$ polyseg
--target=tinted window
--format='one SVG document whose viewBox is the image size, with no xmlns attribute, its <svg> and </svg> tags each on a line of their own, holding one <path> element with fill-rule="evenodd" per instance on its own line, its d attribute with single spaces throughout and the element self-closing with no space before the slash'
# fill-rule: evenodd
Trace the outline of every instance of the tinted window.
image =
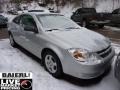
<svg viewBox="0 0 120 90">
<path fill-rule="evenodd" d="M 33 16 L 28 15 L 24 15 L 23 17 L 22 15 L 21 22 L 23 25 L 28 25 L 32 26 L 35 25 L 35 21 L 34 20 L 32 17 Z"/>
<path fill-rule="evenodd" d="M 77 10 L 79 11 L 77 12 L 82 13 L 96 13 L 96 10 L 93 8 L 82 8 Z"/>
<path fill-rule="evenodd" d="M 78 10 L 74 13 L 76 14 L 80 14 L 81 13 L 80 10 Z"/>
<path fill-rule="evenodd" d="M 115 14 L 118 14 L 120 10 L 118 9 L 115 10 L 111 13 Z"/>
<path fill-rule="evenodd" d="M 27 12 L 44 12 L 44 10 L 30 10 Z"/>
<path fill-rule="evenodd" d="M 20 16 L 16 17 L 13 21 L 14 23 L 19 24 L 20 22 Z"/>
<path fill-rule="evenodd" d="M 24 26 L 28 26 L 37 28 L 36 24 L 32 16 L 28 15 L 24 15 L 21 17 L 21 21 L 20 21 L 23 26 L 24 28 Z"/>
</svg>

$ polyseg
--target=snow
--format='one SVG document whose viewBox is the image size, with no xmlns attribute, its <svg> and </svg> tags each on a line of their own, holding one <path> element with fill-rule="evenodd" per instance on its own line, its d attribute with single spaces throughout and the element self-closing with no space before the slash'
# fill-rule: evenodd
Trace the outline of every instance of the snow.
<svg viewBox="0 0 120 90">
<path fill-rule="evenodd" d="M 8 22 L 9 22 L 14 19 L 14 18 L 16 15 L 9 14 L 5 13 L 2 13 L 3 16 L 8 18 Z"/>
<path fill-rule="evenodd" d="M 112 12 L 113 10 L 114 9 L 119 8 L 120 4 L 120 1 L 119 4 L 116 0 L 116 2 L 114 2 L 115 5 L 113 7 L 113 1 L 114 0 L 98 0 L 97 5 L 96 7 L 95 5 L 95 7 L 98 13 L 99 12 Z M 80 6 L 75 6 L 75 5 L 71 3 L 67 3 L 64 7 L 60 6 L 59 7 L 60 13 L 66 16 L 66 17 L 70 17 L 74 11 L 75 12 L 78 8 L 82 7 L 78 4 Z M 48 6 L 46 7 L 41 7 L 37 4 L 39 3 L 37 3 L 33 1 L 34 2 L 28 3 L 22 3 L 21 6 L 22 10 L 24 7 L 27 7 L 28 10 L 38 9 L 36 10 L 40 9 L 45 10 L 47 11 L 49 7 L 54 8 L 56 10 L 57 10 L 57 6 L 54 4 L 48 4 Z M 87 7 L 93 7 L 94 3 L 93 0 L 88 0 L 85 5 Z M 26 12 L 25 10 L 24 12 Z"/>
<path fill-rule="evenodd" d="M 31 57 L 22 52 L 17 48 L 14 48 L 10 46 L 9 41 L 8 39 L 3 39 L 1 40 L 0 41 L 0 72 L 32 72 L 33 74 L 33 90 L 120 90 L 120 86 L 118 82 L 114 77 L 114 73 L 112 68 L 112 70 L 109 74 L 99 81 L 95 83 L 91 84 L 93 82 L 88 83 L 87 82 L 85 86 L 82 86 L 78 81 L 80 80 L 75 81 L 73 78 L 72 81 L 77 82 L 78 82 L 78 84 L 72 83 L 71 82 L 67 76 L 68 80 L 64 79 L 56 79 L 52 77 L 49 73 L 47 73 L 41 65 Z M 119 51 L 120 49 L 119 45 L 115 44 L 112 44 L 116 50 L 117 51 Z"/>
<path fill-rule="evenodd" d="M 73 13 L 74 12 L 78 9 L 73 7 L 75 6 L 71 5 L 67 5 L 62 8 L 60 13 L 64 15 L 65 15 L 65 16 L 70 18 Z"/>
<path fill-rule="evenodd" d="M 120 45 L 115 43 L 112 43 L 112 47 L 113 45 L 116 51 L 116 54 L 120 53 Z"/>
<path fill-rule="evenodd" d="M 119 31 L 120 33 L 120 28 L 111 26 L 105 26 L 106 29 L 113 31 Z"/>
</svg>

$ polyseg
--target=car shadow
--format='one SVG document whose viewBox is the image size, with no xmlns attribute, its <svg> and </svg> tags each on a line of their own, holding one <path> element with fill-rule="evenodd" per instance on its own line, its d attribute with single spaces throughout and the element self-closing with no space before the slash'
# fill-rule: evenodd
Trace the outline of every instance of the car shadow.
<svg viewBox="0 0 120 90">
<path fill-rule="evenodd" d="M 18 49 L 23 53 L 29 57 L 34 60 L 42 66 L 43 66 L 41 62 L 42 60 L 37 57 L 29 52 L 25 49 L 19 45 L 17 45 L 17 49 Z"/>
<path fill-rule="evenodd" d="M 82 79 L 78 78 L 65 74 L 64 74 L 62 78 L 66 81 L 70 83 L 75 85 L 84 87 L 89 86 L 95 85 L 100 83 L 104 77 L 105 78 L 109 73 L 110 75 L 111 68 L 107 69 L 109 70 L 105 70 L 107 71 L 100 76 L 96 78 L 90 79 Z"/>
<path fill-rule="evenodd" d="M 75 85 L 84 87 L 89 86 L 95 85 L 100 83 L 103 78 L 105 77 L 110 73 L 111 69 L 109 68 L 110 69 L 106 70 L 106 72 L 100 76 L 96 78 L 92 79 L 82 79 L 78 78 L 65 74 L 63 74 L 61 78 L 58 79 L 60 79 L 67 82 Z M 43 64 L 41 62 L 42 60 L 32 54 L 20 46 L 17 47 L 17 48 L 26 55 L 37 62 L 38 63 L 43 67 Z"/>
</svg>

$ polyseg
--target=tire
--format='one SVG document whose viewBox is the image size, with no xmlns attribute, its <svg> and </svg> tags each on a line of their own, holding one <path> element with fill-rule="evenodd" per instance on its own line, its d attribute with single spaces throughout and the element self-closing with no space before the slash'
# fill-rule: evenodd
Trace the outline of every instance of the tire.
<svg viewBox="0 0 120 90">
<path fill-rule="evenodd" d="M 105 26 L 103 25 L 98 25 L 99 28 L 103 28 Z"/>
<path fill-rule="evenodd" d="M 12 34 L 9 34 L 9 38 L 11 46 L 13 47 L 17 47 L 17 44 L 14 39 Z"/>
<path fill-rule="evenodd" d="M 87 27 L 88 25 L 88 24 L 84 19 L 82 22 L 82 27 Z"/>
<path fill-rule="evenodd" d="M 47 51 L 43 56 L 43 61 L 44 59 L 43 63 L 44 61 L 44 66 L 47 71 L 54 77 L 57 78 L 61 78 L 63 72 L 62 71 L 62 66 L 60 60 L 57 55 L 53 52 L 51 51 Z"/>
</svg>

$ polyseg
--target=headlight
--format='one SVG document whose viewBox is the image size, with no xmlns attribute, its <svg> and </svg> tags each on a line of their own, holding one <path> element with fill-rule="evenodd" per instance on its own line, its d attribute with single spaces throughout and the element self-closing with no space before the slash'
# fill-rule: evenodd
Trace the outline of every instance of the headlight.
<svg viewBox="0 0 120 90">
<path fill-rule="evenodd" d="M 102 59 L 102 58 L 95 53 L 88 52 L 87 50 L 79 49 L 68 49 L 68 51 L 75 60 L 86 63 L 94 63 L 92 62 L 96 63 L 100 63 Z"/>
</svg>

